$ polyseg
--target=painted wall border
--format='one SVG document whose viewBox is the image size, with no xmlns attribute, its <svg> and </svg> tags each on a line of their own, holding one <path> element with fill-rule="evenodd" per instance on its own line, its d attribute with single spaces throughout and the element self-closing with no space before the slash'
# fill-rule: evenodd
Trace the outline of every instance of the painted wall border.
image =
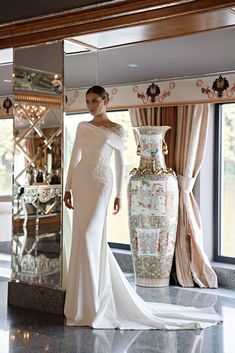
<svg viewBox="0 0 235 353">
<path fill-rule="evenodd" d="M 126 109 L 136 107 L 144 107 L 161 106 L 195 104 L 212 103 L 225 102 L 235 102 L 235 73 L 231 73 L 227 74 L 220 74 L 228 80 L 229 86 L 223 93 L 221 97 L 219 97 L 217 92 L 212 89 L 213 82 L 219 77 L 219 74 L 215 75 L 193 78 L 170 80 L 156 82 L 160 88 L 161 92 L 154 103 L 151 103 L 150 99 L 146 100 L 146 91 L 148 87 L 152 82 L 150 81 L 139 84 L 129 84 L 117 86 L 109 86 L 105 87 L 110 96 L 109 109 Z M 85 96 L 86 88 L 66 90 L 65 113 L 71 113 L 87 111 L 85 103 Z M 144 100 L 140 96 L 141 92 L 145 95 Z"/>
</svg>

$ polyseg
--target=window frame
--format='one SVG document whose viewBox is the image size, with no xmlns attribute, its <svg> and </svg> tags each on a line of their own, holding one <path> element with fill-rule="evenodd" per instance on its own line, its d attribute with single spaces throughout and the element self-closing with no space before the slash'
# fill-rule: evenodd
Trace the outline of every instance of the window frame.
<svg viewBox="0 0 235 353">
<path fill-rule="evenodd" d="M 222 109 L 223 105 L 228 104 L 235 104 L 235 103 L 231 102 L 226 103 L 219 103 L 215 104 L 215 120 L 214 143 L 214 203 L 214 208 L 213 212 L 214 216 L 214 260 L 218 262 L 224 263 L 235 264 L 235 257 L 232 257 L 221 255 L 221 235 L 222 231 L 221 227 L 222 223 L 221 209 L 221 205 L 222 197 L 221 198 L 222 186 L 221 184 L 222 180 L 222 170 L 221 172 L 222 154 L 223 149 L 222 146 L 223 127 L 222 114 Z"/>
</svg>

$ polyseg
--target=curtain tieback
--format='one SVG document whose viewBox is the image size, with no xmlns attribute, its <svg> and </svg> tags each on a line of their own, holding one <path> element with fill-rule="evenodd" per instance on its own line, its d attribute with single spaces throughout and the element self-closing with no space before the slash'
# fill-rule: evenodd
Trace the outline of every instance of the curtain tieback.
<svg viewBox="0 0 235 353">
<path fill-rule="evenodd" d="M 179 187 L 181 187 L 184 191 L 188 193 L 192 192 L 192 190 L 196 180 L 196 178 L 183 176 L 183 175 L 178 174 L 177 176 Z"/>
</svg>

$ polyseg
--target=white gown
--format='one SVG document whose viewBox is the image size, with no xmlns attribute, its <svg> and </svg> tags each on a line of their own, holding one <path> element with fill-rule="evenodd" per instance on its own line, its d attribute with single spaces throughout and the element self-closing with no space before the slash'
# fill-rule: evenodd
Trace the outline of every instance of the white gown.
<svg viewBox="0 0 235 353">
<path fill-rule="evenodd" d="M 74 210 L 73 215 L 73 234 L 64 313 L 65 313 L 67 325 L 78 326 L 88 326 L 98 329 L 132 329 L 136 330 L 157 329 L 165 329 L 172 330 L 205 328 L 216 324 L 221 321 L 221 317 L 217 315 L 212 307 L 200 309 L 169 304 L 145 302 L 129 284 L 117 263 L 106 241 L 106 217 L 108 204 L 111 194 L 113 180 L 109 162 L 112 153 L 114 150 L 116 173 L 117 197 L 121 197 L 124 164 L 123 160 L 124 138 L 123 128 L 119 125 L 113 128 L 98 127 L 86 122 L 82 122 L 78 125 L 75 143 L 73 149 L 67 178 L 66 191 L 72 190 Z"/>
</svg>

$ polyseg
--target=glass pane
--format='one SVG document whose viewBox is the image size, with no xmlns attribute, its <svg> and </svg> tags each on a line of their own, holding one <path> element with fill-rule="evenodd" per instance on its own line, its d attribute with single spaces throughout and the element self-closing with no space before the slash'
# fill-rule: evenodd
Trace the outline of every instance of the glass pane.
<svg viewBox="0 0 235 353">
<path fill-rule="evenodd" d="M 230 257 L 235 257 L 235 239 L 234 235 L 235 217 L 234 198 L 235 200 L 235 104 L 224 104 L 222 107 L 222 143 L 221 186 L 221 254 L 219 255 Z"/>
<path fill-rule="evenodd" d="M 0 196 L 7 195 L 12 195 L 12 171 L 13 149 L 13 118 L 7 119 L 0 119 Z"/>
<path fill-rule="evenodd" d="M 114 155 L 112 156 L 111 163 L 111 167 L 113 171 L 114 179 L 113 191 L 111 197 L 108 211 L 107 226 L 108 241 L 111 242 L 124 243 L 128 244 L 129 242 L 128 220 L 127 199 L 127 186 L 129 173 L 133 168 L 138 166 L 139 158 L 136 153 L 136 145 L 128 111 L 118 111 L 114 112 L 109 112 L 108 115 L 111 120 L 124 126 L 126 135 L 125 136 L 125 165 L 124 188 L 123 193 L 122 208 L 119 214 L 115 215 L 112 214 L 113 210 L 113 203 L 116 191 L 115 182 L 115 170 Z M 76 128 L 77 124 L 82 121 L 87 121 L 91 120 L 91 116 L 88 114 L 78 114 L 74 115 L 67 115 L 65 119 L 65 142 L 64 160 L 65 170 L 67 170 L 73 144 L 75 138 Z"/>
</svg>

